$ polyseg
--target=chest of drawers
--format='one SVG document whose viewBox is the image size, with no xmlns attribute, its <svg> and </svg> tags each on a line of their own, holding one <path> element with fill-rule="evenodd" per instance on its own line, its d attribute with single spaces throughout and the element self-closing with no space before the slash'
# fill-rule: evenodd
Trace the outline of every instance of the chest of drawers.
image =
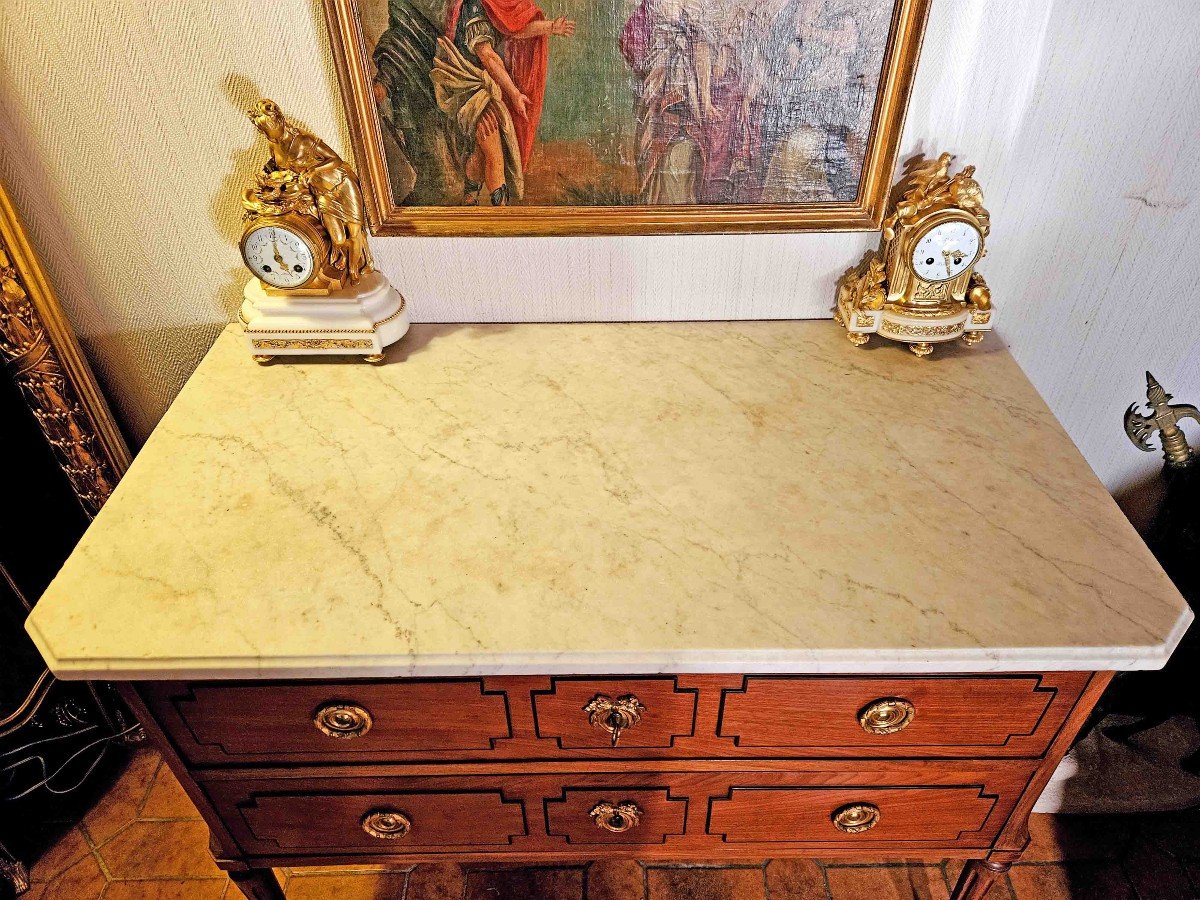
<svg viewBox="0 0 1200 900">
<path fill-rule="evenodd" d="M 1023 849 L 1029 812 L 1114 670 L 1162 666 L 1191 618 L 1184 603 L 1008 354 L 996 347 L 921 362 L 899 347 L 851 354 L 829 322 L 586 326 L 416 326 L 380 368 L 332 362 L 255 367 L 234 327 L 217 340 L 26 625 L 56 676 L 117 680 L 210 826 L 216 857 L 250 897 L 279 898 L 271 866 L 433 860 L 540 862 L 622 856 L 665 861 L 786 856 L 968 860 L 955 898 L 976 900 Z"/>
</svg>

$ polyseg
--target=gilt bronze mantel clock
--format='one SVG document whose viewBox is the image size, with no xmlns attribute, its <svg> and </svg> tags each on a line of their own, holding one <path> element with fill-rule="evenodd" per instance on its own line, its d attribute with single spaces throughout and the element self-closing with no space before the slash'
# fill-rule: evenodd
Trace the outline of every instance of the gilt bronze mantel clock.
<svg viewBox="0 0 1200 900">
<path fill-rule="evenodd" d="M 973 178 L 974 166 L 968 166 L 952 177 L 949 172 L 952 155 L 943 153 L 937 160 L 912 163 L 896 189 L 893 209 L 884 220 L 880 247 L 839 280 L 835 317 L 855 345 L 865 345 L 873 333 L 906 343 L 917 356 L 931 355 L 935 344 L 961 338 L 969 345 L 977 344 L 992 326 L 993 315 L 990 291 L 975 266 L 985 254 L 985 241 L 991 227 L 980 186 Z"/>
<path fill-rule="evenodd" d="M 287 122 L 275 102 L 261 99 L 248 114 L 270 144 L 271 156 L 243 197 L 245 224 L 240 246 L 244 262 L 255 276 L 246 286 L 240 316 L 254 359 L 265 363 L 279 355 L 358 354 L 373 362 L 382 361 L 384 348 L 406 334 L 409 323 L 405 300 L 375 267 L 367 241 L 362 195 L 355 172 L 319 138 Z"/>
</svg>

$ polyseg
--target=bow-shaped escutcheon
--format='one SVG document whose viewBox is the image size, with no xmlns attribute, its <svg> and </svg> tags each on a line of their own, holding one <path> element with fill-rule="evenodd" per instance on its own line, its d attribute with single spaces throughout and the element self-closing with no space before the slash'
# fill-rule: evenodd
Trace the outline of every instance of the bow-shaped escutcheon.
<svg viewBox="0 0 1200 900">
<path fill-rule="evenodd" d="M 588 716 L 592 726 L 606 730 L 611 734 L 611 746 L 616 747 L 623 731 L 636 725 L 640 720 L 645 708 L 635 695 L 629 694 L 615 698 L 599 693 L 582 709 Z"/>
<path fill-rule="evenodd" d="M 1147 372 L 1147 398 L 1151 408 L 1149 416 L 1136 412 L 1138 404 L 1134 403 L 1125 411 L 1124 422 L 1126 432 L 1131 441 L 1141 450 L 1151 453 L 1154 449 L 1147 439 L 1155 432 L 1159 432 L 1161 445 L 1167 464 L 1173 467 L 1185 467 L 1193 461 L 1194 455 L 1188 444 L 1184 433 L 1178 424 L 1182 419 L 1190 418 L 1200 423 L 1200 411 L 1194 406 L 1185 404 L 1169 405 L 1173 395 L 1166 392 L 1152 374 Z"/>
</svg>

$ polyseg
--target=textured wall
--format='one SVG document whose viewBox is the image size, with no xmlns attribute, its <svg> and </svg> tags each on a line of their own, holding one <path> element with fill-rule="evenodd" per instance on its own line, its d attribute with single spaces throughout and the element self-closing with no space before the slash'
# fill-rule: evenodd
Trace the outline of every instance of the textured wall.
<svg viewBox="0 0 1200 900">
<path fill-rule="evenodd" d="M 1189 0 L 1144 0 L 1136 4 L 1049 0 L 935 0 L 902 151 L 952 151 L 977 164 L 994 219 L 993 251 L 983 266 L 998 300 L 1002 335 L 1101 476 L 1115 489 L 1155 467 L 1153 459 L 1136 454 L 1120 432 L 1120 411 L 1142 391 L 1142 369 L 1150 367 L 1177 394 L 1200 398 L 1200 312 L 1195 297 L 1200 260 L 1185 239 L 1197 232 L 1196 184 L 1200 182 L 1200 93 L 1196 89 L 1200 19 Z M 275 0 L 268 6 L 231 0 L 134 4 L 110 0 L 5 0 L 0 5 L 0 176 L 9 186 L 82 340 L 135 440 L 145 436 L 237 305 L 243 273 L 237 256 L 238 194 L 264 153 L 241 111 L 259 94 L 270 95 L 295 117 L 345 150 L 348 143 L 318 0 Z M 804 317 L 827 316 L 835 276 L 877 238 L 867 234 L 567 239 L 388 239 L 373 242 L 382 268 L 410 298 L 416 318 L 426 321 Z"/>
</svg>

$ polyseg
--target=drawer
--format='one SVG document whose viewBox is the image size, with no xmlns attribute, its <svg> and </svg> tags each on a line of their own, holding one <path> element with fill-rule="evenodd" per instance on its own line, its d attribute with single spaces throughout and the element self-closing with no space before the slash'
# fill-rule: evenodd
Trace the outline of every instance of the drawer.
<svg viewBox="0 0 1200 900">
<path fill-rule="evenodd" d="M 739 751 L 750 754 L 805 756 L 1040 756 L 1048 747 L 1088 681 L 1089 674 L 1068 672 L 1024 675 L 905 677 L 877 677 L 745 676 L 740 687 L 723 690 L 717 735 L 731 739 Z"/>
<path fill-rule="evenodd" d="M 156 719 L 186 759 L 199 764 L 251 763 L 281 761 L 380 759 L 400 756 L 457 752 L 478 755 L 491 750 L 495 742 L 512 734 L 506 693 L 486 690 L 481 679 L 443 680 L 404 680 L 381 682 L 348 681 L 259 684 L 231 683 L 142 683 L 138 687 Z"/>
<path fill-rule="evenodd" d="M 675 849 L 701 859 L 722 853 L 752 856 L 793 849 L 842 851 L 851 848 L 921 850 L 975 849 L 990 846 L 1028 784 L 1037 764 L 1022 760 L 872 761 L 773 762 L 751 770 L 737 763 L 656 770 L 637 765 L 624 772 L 561 772 L 550 762 L 490 773 L 410 775 L 400 766 L 279 770 L 268 776 L 216 770 L 201 773 L 200 788 L 245 854 L 284 866 L 289 858 L 316 856 L 330 860 L 390 856 L 432 857 L 465 853 L 496 858 L 544 854 L 589 859 L 601 855 L 656 856 Z"/>
<path fill-rule="evenodd" d="M 693 675 L 604 677 L 566 676 L 264 682 L 144 682 L 136 686 L 160 726 L 184 758 L 197 766 L 339 763 L 543 761 L 883 757 L 1040 757 L 1059 730 L 1087 682 L 1088 673 L 902 677 L 880 676 Z"/>
</svg>

